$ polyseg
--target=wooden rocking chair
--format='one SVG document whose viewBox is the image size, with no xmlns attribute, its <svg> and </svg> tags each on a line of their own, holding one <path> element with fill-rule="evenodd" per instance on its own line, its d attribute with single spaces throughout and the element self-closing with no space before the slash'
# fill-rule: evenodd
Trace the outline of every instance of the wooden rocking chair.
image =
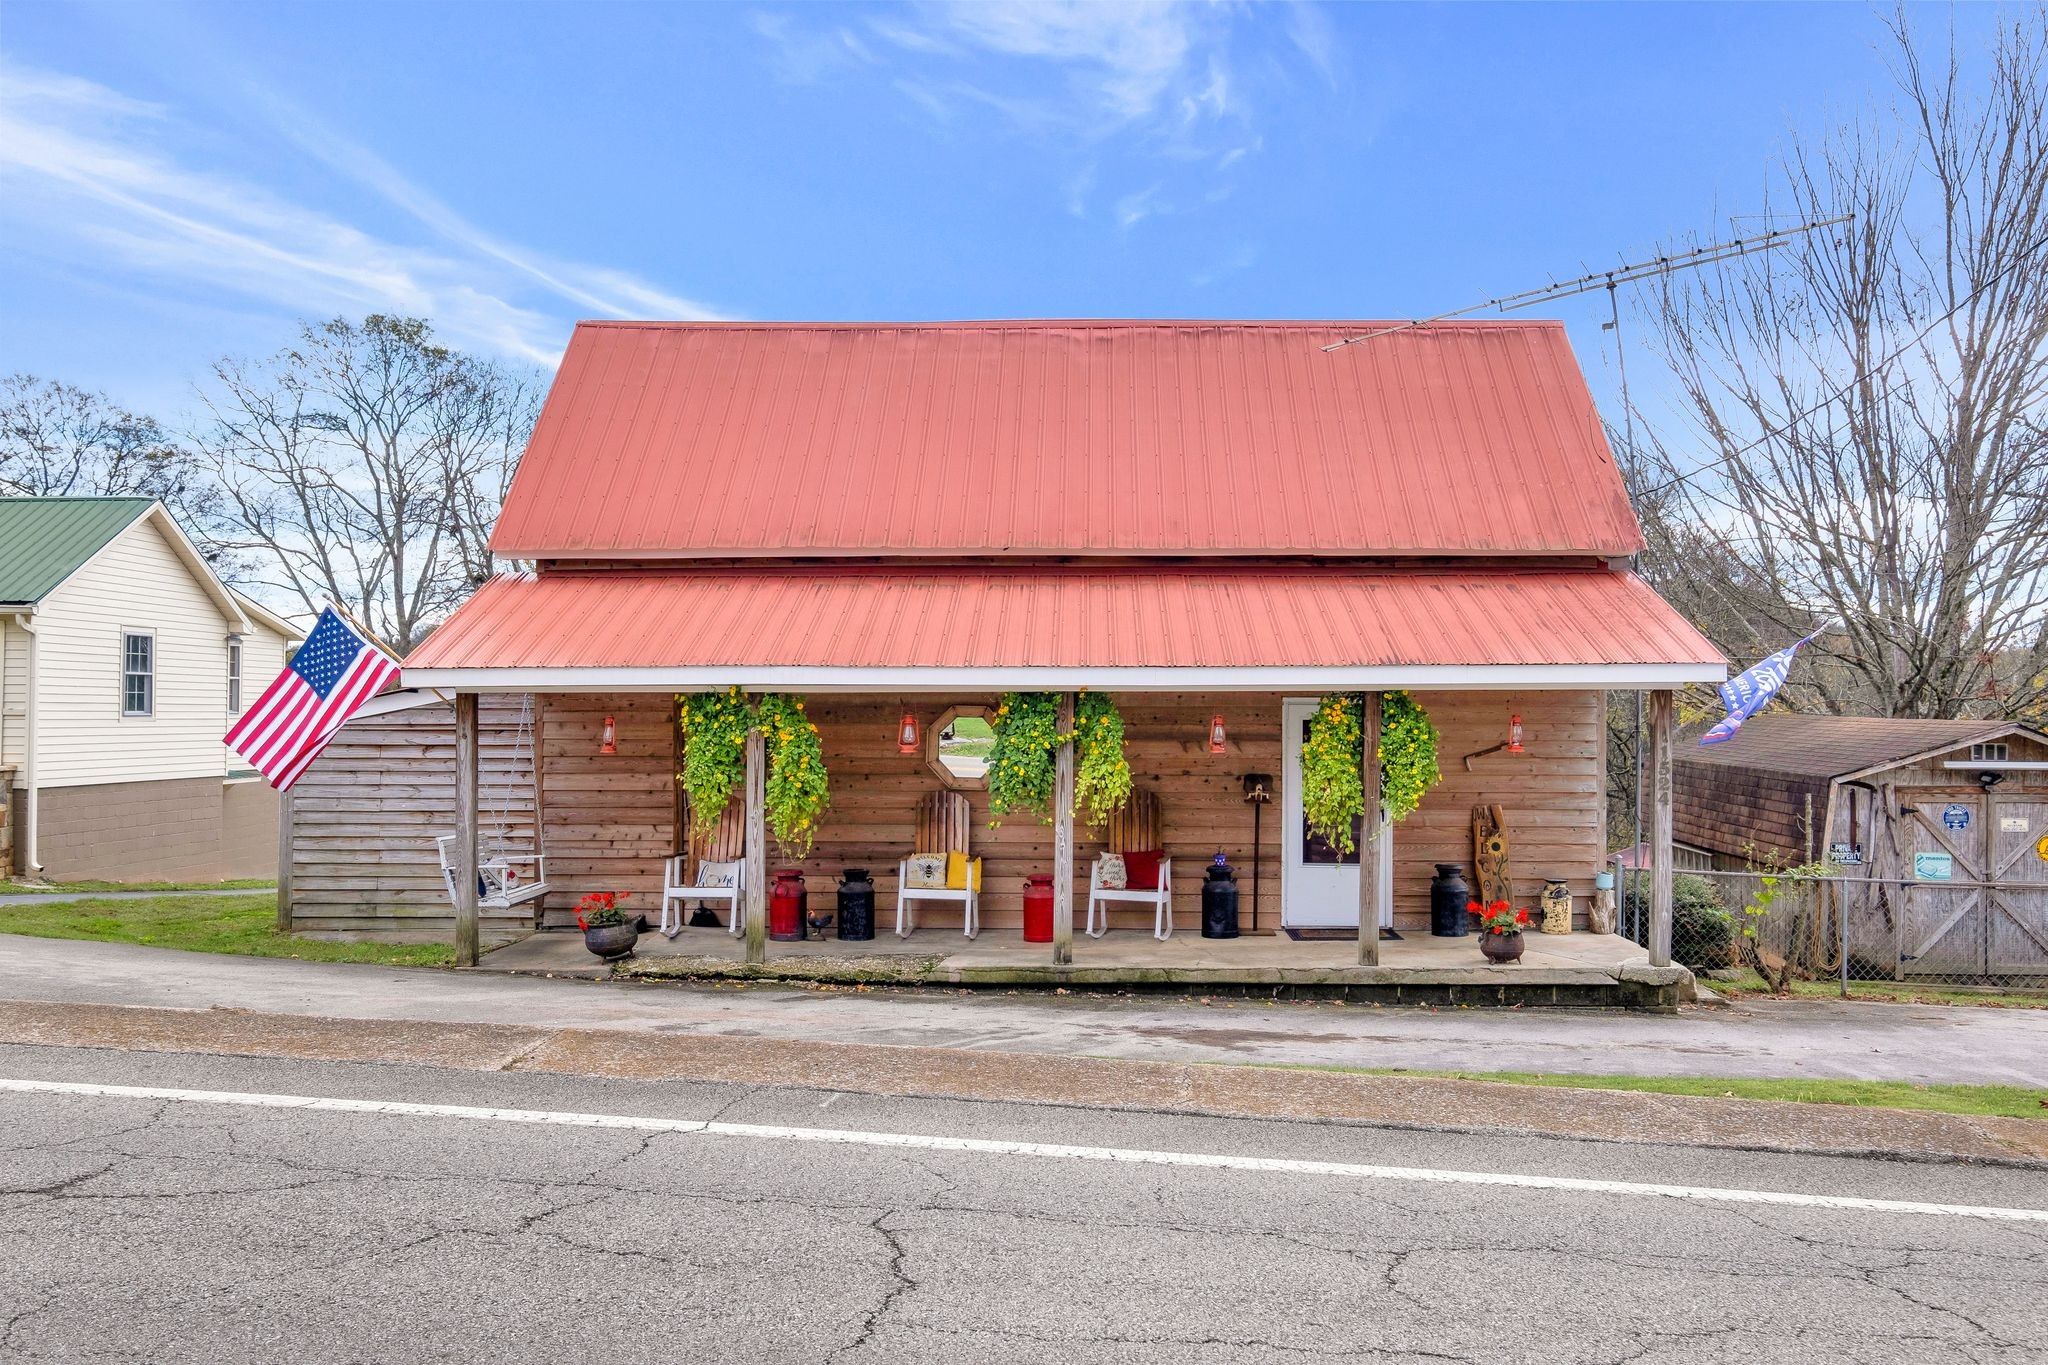
<svg viewBox="0 0 2048 1365">
<path fill-rule="evenodd" d="M 971 815 L 968 799 L 962 792 L 935 791 L 920 799 L 917 811 L 916 834 L 913 857 L 930 856 L 968 858 Z M 913 887 L 910 883 L 912 858 L 899 861 L 898 897 L 896 935 L 906 939 L 914 929 L 914 903 L 921 901 L 945 901 L 962 903 L 964 911 L 963 930 L 968 939 L 976 938 L 979 928 L 979 891 L 976 885 L 977 871 L 969 861 L 964 887 Z"/>
<path fill-rule="evenodd" d="M 701 901 L 722 900 L 728 905 L 728 930 L 737 937 L 745 930 L 745 812 L 743 802 L 737 799 L 728 804 L 710 835 L 690 834 L 691 853 L 675 855 L 665 861 L 659 932 L 673 939 L 683 926 L 682 905 L 691 898 Z M 697 862 L 694 884 L 687 880 L 692 855 Z"/>
<path fill-rule="evenodd" d="M 1161 814 L 1157 794 L 1149 790 L 1134 789 L 1124 807 L 1110 815 L 1108 847 L 1110 854 L 1155 853 L 1159 855 L 1156 887 L 1105 887 L 1102 856 L 1091 864 L 1085 931 L 1090 937 L 1099 938 L 1106 932 L 1109 901 L 1136 902 L 1154 909 L 1154 937 L 1163 941 L 1172 933 L 1171 860 L 1164 855 Z"/>
</svg>

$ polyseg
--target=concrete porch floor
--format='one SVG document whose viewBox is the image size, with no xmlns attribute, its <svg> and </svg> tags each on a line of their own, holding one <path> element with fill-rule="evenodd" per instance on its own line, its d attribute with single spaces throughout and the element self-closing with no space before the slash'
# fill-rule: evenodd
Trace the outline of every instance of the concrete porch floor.
<svg viewBox="0 0 2048 1365">
<path fill-rule="evenodd" d="M 1055 987 L 1137 990 L 1240 989 L 1250 993 L 1340 995 L 1400 1003 L 1613 1005 L 1673 1008 L 1691 977 L 1682 967 L 1652 968 L 1640 946 L 1613 934 L 1527 935 L 1521 962 L 1496 967 L 1482 958 L 1476 935 L 1440 939 L 1418 931 L 1380 944 L 1380 965 L 1358 966 L 1354 939 L 1296 941 L 1281 934 L 1247 934 L 1235 940 L 1211 940 L 1181 932 L 1162 942 L 1141 930 L 1112 931 L 1101 939 L 1077 938 L 1071 966 L 1054 966 L 1049 945 L 1023 942 L 1018 930 L 988 930 L 972 941 L 953 931 L 929 928 L 901 941 L 885 928 L 872 942 L 770 942 L 766 964 L 747 966 L 742 942 L 722 929 L 685 929 L 672 941 L 652 932 L 641 937 L 634 957 L 608 969 L 589 954 L 577 932 L 540 932 L 486 954 L 482 969 L 547 975 L 649 979 L 769 979 L 914 986 Z"/>
</svg>

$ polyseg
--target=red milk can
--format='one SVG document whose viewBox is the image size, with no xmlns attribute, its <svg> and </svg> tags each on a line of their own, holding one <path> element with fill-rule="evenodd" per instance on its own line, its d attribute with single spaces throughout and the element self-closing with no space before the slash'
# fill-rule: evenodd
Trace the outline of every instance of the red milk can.
<svg viewBox="0 0 2048 1365">
<path fill-rule="evenodd" d="M 806 936 L 806 898 L 803 874 L 798 868 L 784 868 L 776 871 L 769 901 L 769 938 L 780 941 L 797 941 Z"/>
<path fill-rule="evenodd" d="M 1054 936 L 1054 878 L 1050 875 L 1037 875 L 1026 880 L 1023 901 L 1023 940 L 1034 943 L 1050 943 Z"/>
</svg>

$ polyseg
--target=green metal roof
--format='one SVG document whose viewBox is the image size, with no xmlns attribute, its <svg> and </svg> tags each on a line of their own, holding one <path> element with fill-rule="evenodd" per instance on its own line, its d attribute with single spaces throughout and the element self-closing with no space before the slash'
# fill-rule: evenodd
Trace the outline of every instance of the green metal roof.
<svg viewBox="0 0 2048 1365">
<path fill-rule="evenodd" d="M 0 603 L 36 603 L 46 596 L 152 506 L 153 499 L 139 497 L 0 497 Z"/>
</svg>

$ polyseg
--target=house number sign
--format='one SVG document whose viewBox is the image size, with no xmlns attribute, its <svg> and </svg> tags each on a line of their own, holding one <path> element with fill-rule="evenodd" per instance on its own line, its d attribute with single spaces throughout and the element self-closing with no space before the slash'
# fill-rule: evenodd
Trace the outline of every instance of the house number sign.
<svg viewBox="0 0 2048 1365">
<path fill-rule="evenodd" d="M 1942 812 L 1942 821 L 1945 827 L 1951 830 L 1963 830 L 1968 828 L 1970 823 L 1970 810 L 1961 804 L 1948 804 Z"/>
</svg>

